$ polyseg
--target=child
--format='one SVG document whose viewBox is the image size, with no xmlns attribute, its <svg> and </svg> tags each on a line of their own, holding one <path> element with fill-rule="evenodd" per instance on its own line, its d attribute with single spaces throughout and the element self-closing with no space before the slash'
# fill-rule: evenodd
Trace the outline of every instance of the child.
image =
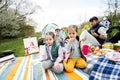
<svg viewBox="0 0 120 80">
<path fill-rule="evenodd" d="M 49 32 L 45 34 L 47 35 L 45 37 L 46 43 L 46 49 L 47 59 L 43 60 L 42 64 L 43 62 L 43 66 L 45 69 L 49 69 L 56 73 L 60 73 L 63 72 L 63 66 L 62 62 L 63 58 L 63 53 L 62 49 L 59 45 L 55 40 L 55 36 L 53 32 Z"/>
<path fill-rule="evenodd" d="M 56 30 L 55 28 L 56 40 L 57 41 L 58 41 L 63 48 L 64 46 L 64 42 L 65 36 L 62 32 L 61 29 L 57 28 Z"/>
<path fill-rule="evenodd" d="M 83 60 L 83 55 L 80 50 L 79 45 L 79 41 L 75 38 L 77 38 L 77 26 L 75 25 L 70 25 L 68 29 L 68 35 L 69 39 L 67 39 L 67 43 L 64 48 L 65 52 L 65 59 L 63 60 L 63 64 L 66 71 L 68 72 L 72 72 L 74 69 L 74 67 L 81 68 L 85 68 L 87 65 L 84 59 Z"/>
</svg>

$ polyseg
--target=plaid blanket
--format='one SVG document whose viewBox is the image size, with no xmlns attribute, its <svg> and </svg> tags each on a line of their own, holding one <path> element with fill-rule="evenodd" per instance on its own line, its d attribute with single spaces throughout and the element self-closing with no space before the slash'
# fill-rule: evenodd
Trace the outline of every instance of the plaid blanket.
<svg viewBox="0 0 120 80">
<path fill-rule="evenodd" d="M 92 69 L 94 65 L 94 63 L 95 65 L 98 60 L 100 56 L 98 56 L 94 54 L 90 54 L 86 56 L 87 60 L 87 69 L 86 67 L 83 71 L 89 74 L 90 74 Z"/>
<path fill-rule="evenodd" d="M 49 70 L 47 70 L 45 71 L 42 67 L 42 65 L 39 58 L 40 58 L 39 55 L 40 54 L 33 54 L 28 56 L 22 57 L 17 57 L 13 60 L 8 61 L 1 63 L 0 64 L 0 80 L 89 80 L 89 75 L 83 72 L 82 70 L 78 69 L 77 70 L 75 67 L 74 72 L 70 73 L 64 72 L 60 74 L 57 74 Z"/>
<path fill-rule="evenodd" d="M 100 57 L 102 58 L 99 58 L 98 62 L 94 65 L 93 69 L 90 75 L 90 78 L 88 79 L 93 80 L 120 80 L 120 64 L 118 64 L 115 62 L 111 61 L 104 57 Z"/>
</svg>

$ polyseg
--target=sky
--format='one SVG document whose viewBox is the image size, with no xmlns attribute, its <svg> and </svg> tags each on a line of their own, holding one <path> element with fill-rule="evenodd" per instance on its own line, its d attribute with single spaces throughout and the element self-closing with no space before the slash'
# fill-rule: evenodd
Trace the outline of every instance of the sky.
<svg viewBox="0 0 120 80">
<path fill-rule="evenodd" d="M 105 3 L 104 1 L 106 0 L 29 0 L 32 1 L 34 5 L 38 5 L 42 7 L 42 11 L 41 9 L 38 9 L 36 13 L 31 15 L 30 16 L 36 24 L 37 28 L 36 27 L 36 32 L 42 31 L 42 30 L 46 24 L 51 23 L 56 23 L 60 28 L 69 26 L 69 25 L 73 24 L 78 25 L 85 21 L 88 21 L 90 17 L 95 16 L 99 17 L 100 16 L 104 16 L 104 12 L 106 9 L 107 8 Z"/>
</svg>

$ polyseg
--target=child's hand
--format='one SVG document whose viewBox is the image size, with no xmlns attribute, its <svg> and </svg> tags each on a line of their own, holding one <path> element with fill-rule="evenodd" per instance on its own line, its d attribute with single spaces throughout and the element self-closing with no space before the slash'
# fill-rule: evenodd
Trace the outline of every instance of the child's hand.
<svg viewBox="0 0 120 80">
<path fill-rule="evenodd" d="M 41 55 L 43 59 L 46 58 L 47 55 L 45 54 L 43 54 Z"/>
<path fill-rule="evenodd" d="M 71 43 L 76 39 L 74 38 L 69 38 L 68 40 L 67 38 L 67 43 Z"/>
<path fill-rule="evenodd" d="M 71 53 L 70 52 L 66 52 L 65 54 L 65 58 L 64 60 L 66 63 Z"/>
<path fill-rule="evenodd" d="M 42 54 L 42 57 L 45 57 L 46 55 L 47 54 Z"/>
<path fill-rule="evenodd" d="M 58 69 L 59 67 L 59 62 L 56 61 L 54 64 L 53 68 Z"/>
</svg>

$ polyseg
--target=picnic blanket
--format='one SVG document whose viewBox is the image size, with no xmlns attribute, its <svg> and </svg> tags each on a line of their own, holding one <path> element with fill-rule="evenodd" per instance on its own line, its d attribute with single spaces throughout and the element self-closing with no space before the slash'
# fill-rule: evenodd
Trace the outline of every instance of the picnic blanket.
<svg viewBox="0 0 120 80">
<path fill-rule="evenodd" d="M 120 64 L 117 63 L 113 61 L 108 60 L 107 58 L 103 56 L 104 57 L 99 58 L 98 61 L 94 66 L 92 71 L 90 75 L 90 80 L 120 80 Z"/>
<path fill-rule="evenodd" d="M 89 80 L 89 75 L 82 71 L 82 70 L 76 68 L 75 67 L 74 72 L 70 73 L 64 72 L 60 74 L 57 74 L 49 70 L 46 70 L 46 72 L 43 68 L 39 58 L 40 58 L 39 55 L 40 54 L 34 54 L 30 55 L 22 57 L 17 57 L 13 60 L 8 61 L 1 63 L 0 64 L 0 80 Z"/>
<path fill-rule="evenodd" d="M 87 66 L 84 70 L 83 68 L 83 71 L 89 74 L 91 73 L 92 69 L 94 66 L 94 64 L 96 64 L 100 56 L 93 54 L 88 54 L 87 56 L 86 54 L 87 62 Z"/>
</svg>

